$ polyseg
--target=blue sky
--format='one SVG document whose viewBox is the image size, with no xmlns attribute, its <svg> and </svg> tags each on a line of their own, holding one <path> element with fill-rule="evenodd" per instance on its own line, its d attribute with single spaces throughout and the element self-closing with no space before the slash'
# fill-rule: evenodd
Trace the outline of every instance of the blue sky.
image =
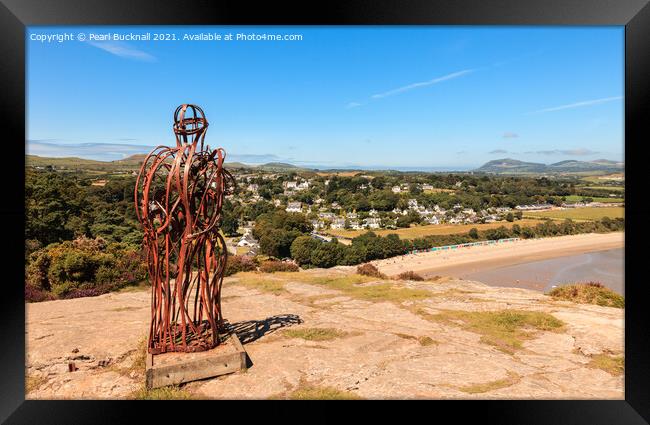
<svg viewBox="0 0 650 425">
<path fill-rule="evenodd" d="M 250 163 L 280 161 L 318 167 L 352 166 L 433 169 L 468 169 L 490 160 L 505 157 L 547 163 L 568 159 L 622 159 L 624 138 L 624 27 L 415 27 L 30 27 L 27 32 L 27 153 L 45 156 L 76 156 L 108 161 L 147 151 L 155 144 L 175 144 L 171 128 L 173 110 L 181 103 L 195 103 L 204 108 L 210 125 L 205 141 L 228 151 L 229 159 Z M 88 41 L 90 33 L 142 34 L 146 32 L 184 34 L 216 33 L 301 34 L 302 41 Z M 33 38 L 66 32 L 86 35 L 86 41 L 41 42 Z"/>
</svg>

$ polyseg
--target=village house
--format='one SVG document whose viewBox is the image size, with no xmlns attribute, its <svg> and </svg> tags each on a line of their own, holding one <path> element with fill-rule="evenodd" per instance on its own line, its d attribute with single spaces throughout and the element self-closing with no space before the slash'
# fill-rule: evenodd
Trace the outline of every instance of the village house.
<svg viewBox="0 0 650 425">
<path fill-rule="evenodd" d="M 289 202 L 285 210 L 288 212 L 294 212 L 298 213 L 302 212 L 302 203 L 300 202 Z"/>
<path fill-rule="evenodd" d="M 428 217 L 424 220 L 429 224 L 431 224 L 435 225 L 440 224 L 439 218 L 433 215 Z"/>
<path fill-rule="evenodd" d="M 359 230 L 363 228 L 360 224 L 358 220 L 351 220 L 349 223 L 351 228 L 355 230 Z"/>
<path fill-rule="evenodd" d="M 345 219 L 341 218 L 335 218 L 332 222 L 330 226 L 333 229 L 343 229 L 345 226 Z"/>
<path fill-rule="evenodd" d="M 401 189 L 400 186 L 393 186 L 391 189 L 393 193 L 401 193 Z"/>
<path fill-rule="evenodd" d="M 336 218 L 336 216 L 334 213 L 330 212 L 320 212 L 318 215 L 321 219 L 332 220 Z"/>
<path fill-rule="evenodd" d="M 539 210 L 551 209 L 553 205 L 547 204 L 534 204 L 530 205 L 516 205 L 515 209 L 524 211 Z"/>
<path fill-rule="evenodd" d="M 240 247 L 254 247 L 258 246 L 258 241 L 253 237 L 252 233 L 247 233 L 242 236 L 242 237 L 235 246 Z"/>
<path fill-rule="evenodd" d="M 320 230 L 324 228 L 325 228 L 325 224 L 323 220 L 313 219 L 309 221 L 312 225 L 314 230 Z"/>
<path fill-rule="evenodd" d="M 371 229 L 376 229 L 380 228 L 381 222 L 382 221 L 378 218 L 374 217 L 370 217 L 364 220 L 364 226 Z"/>
</svg>

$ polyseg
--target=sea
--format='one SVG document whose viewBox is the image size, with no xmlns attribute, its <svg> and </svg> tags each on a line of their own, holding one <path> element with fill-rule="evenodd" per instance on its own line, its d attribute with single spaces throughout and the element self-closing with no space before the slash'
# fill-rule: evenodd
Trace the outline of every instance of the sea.
<svg viewBox="0 0 650 425">
<path fill-rule="evenodd" d="M 580 282 L 598 282 L 624 296 L 624 248 L 614 249 L 587 253 L 500 267 L 467 273 L 459 272 L 456 276 L 468 280 L 475 280 L 493 286 L 517 287 L 546 292 L 556 286 Z"/>
</svg>

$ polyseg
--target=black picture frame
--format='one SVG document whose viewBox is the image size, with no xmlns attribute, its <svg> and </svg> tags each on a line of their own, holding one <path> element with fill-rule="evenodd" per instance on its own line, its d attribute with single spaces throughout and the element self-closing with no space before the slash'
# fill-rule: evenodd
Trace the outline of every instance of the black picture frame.
<svg viewBox="0 0 650 425">
<path fill-rule="evenodd" d="M 122 401 L 25 401 L 25 322 L 24 295 L 20 281 L 24 278 L 23 255 L 19 247 L 24 246 L 24 147 L 18 141 L 25 138 L 25 27 L 36 25 L 240 25 L 387 25 L 625 25 L 625 103 L 626 225 L 625 267 L 626 285 L 625 335 L 626 349 L 625 400 L 445 401 L 405 404 L 362 402 L 348 405 L 364 411 L 362 418 L 371 412 L 383 416 L 393 411 L 403 420 L 414 410 L 428 421 L 455 423 L 473 417 L 484 423 L 515 424 L 641 424 L 650 422 L 650 334 L 648 330 L 648 310 L 644 293 L 644 242 L 650 239 L 645 221 L 650 212 L 643 201 L 647 158 L 643 153 L 644 142 L 649 139 L 647 122 L 650 112 L 650 7 L 647 0 L 502 0 L 368 1 L 331 0 L 327 2 L 294 4 L 269 2 L 252 5 L 246 1 L 212 2 L 201 0 L 118 1 L 80 0 L 55 1 L 39 0 L 0 0 L 0 72 L 2 87 L 0 118 L 3 132 L 3 195 L 0 202 L 0 220 L 5 249 L 2 257 L 4 283 L 0 298 L 3 304 L 0 392 L 0 421 L 13 424 L 126 423 L 145 413 L 147 422 L 174 421 L 179 413 L 187 420 L 198 411 L 227 411 L 248 421 L 256 414 L 263 420 L 282 420 L 286 417 L 294 417 L 302 422 L 354 416 L 334 407 L 313 406 L 311 402 L 301 403 L 302 415 L 289 403 L 267 402 L 261 409 L 218 406 L 204 404 L 198 409 L 185 403 L 182 408 Z"/>
</svg>

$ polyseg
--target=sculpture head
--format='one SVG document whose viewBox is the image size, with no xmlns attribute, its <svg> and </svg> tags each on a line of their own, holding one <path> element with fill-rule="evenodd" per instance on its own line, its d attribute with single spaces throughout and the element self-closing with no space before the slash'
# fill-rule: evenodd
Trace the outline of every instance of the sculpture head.
<svg viewBox="0 0 650 425">
<path fill-rule="evenodd" d="M 196 143 L 198 139 L 202 138 L 209 124 L 202 109 L 199 106 L 191 104 L 182 104 L 174 111 L 174 119 L 173 130 L 176 136 L 178 146 Z"/>
</svg>

